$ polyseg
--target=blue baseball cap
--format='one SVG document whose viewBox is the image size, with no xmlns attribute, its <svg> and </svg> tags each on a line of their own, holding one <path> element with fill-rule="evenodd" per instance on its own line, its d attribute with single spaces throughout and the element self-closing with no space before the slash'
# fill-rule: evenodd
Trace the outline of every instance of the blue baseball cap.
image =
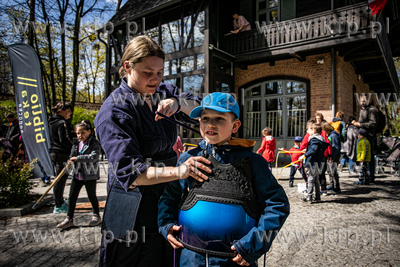
<svg viewBox="0 0 400 267">
<path fill-rule="evenodd" d="M 295 142 L 302 142 L 303 138 L 300 136 L 296 136 L 294 139 Z"/>
<path fill-rule="evenodd" d="M 226 93 L 215 92 L 206 96 L 201 102 L 200 106 L 195 108 L 191 111 L 190 116 L 192 118 L 197 118 L 201 117 L 201 113 L 203 109 L 209 109 L 214 110 L 220 112 L 230 112 L 234 113 L 239 119 L 240 111 L 239 106 L 237 102 L 234 97 L 230 94 Z"/>
</svg>

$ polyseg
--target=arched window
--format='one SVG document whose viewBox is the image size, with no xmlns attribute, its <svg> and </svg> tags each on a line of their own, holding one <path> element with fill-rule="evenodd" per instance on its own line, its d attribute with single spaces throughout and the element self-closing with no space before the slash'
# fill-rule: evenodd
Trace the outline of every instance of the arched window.
<svg viewBox="0 0 400 267">
<path fill-rule="evenodd" d="M 305 82 L 292 79 L 276 79 L 258 83 L 249 87 L 244 90 L 244 129 L 243 133 L 245 138 L 256 139 L 262 139 L 261 131 L 266 127 L 270 127 L 273 131 L 273 135 L 277 140 L 281 139 L 284 146 L 286 139 L 292 140 L 296 136 L 304 136 L 307 119 L 307 92 L 308 86 Z"/>
</svg>

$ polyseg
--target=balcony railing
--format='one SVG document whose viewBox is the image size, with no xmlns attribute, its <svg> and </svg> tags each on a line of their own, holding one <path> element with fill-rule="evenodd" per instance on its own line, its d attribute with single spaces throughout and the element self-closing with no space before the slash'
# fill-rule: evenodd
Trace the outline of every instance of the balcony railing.
<svg viewBox="0 0 400 267">
<path fill-rule="evenodd" d="M 260 50 L 269 50 L 280 49 L 286 46 L 302 45 L 330 39 L 338 39 L 346 37 L 353 37 L 360 35 L 372 34 L 372 30 L 374 17 L 371 16 L 371 11 L 367 2 L 336 9 L 332 11 L 327 11 L 303 17 L 272 24 L 265 24 L 265 22 L 256 22 L 256 27 L 249 31 L 227 36 L 221 42 L 221 48 L 231 54 L 236 54 Z"/>
</svg>

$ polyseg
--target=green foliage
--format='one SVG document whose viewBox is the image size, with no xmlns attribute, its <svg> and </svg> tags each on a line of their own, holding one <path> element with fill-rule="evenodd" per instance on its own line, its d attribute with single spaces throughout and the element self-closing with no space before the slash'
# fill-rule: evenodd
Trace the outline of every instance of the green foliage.
<svg viewBox="0 0 400 267">
<path fill-rule="evenodd" d="M 20 206 L 32 200 L 32 195 L 29 194 L 33 186 L 29 180 L 31 173 L 32 167 L 28 164 L 30 163 L 24 164 L 17 162 L 12 162 L 10 158 L 5 162 L 2 160 L 3 152 L 2 150 L 0 153 L 0 208 L 11 208 Z"/>
<path fill-rule="evenodd" d="M 93 127 L 94 124 L 94 119 L 98 112 L 98 110 L 87 110 L 81 107 L 75 107 L 74 110 L 72 121 L 72 127 L 75 127 L 75 125 L 83 120 L 89 120 L 91 123 Z"/>
<path fill-rule="evenodd" d="M 4 123 L 7 122 L 6 117 L 7 114 L 11 112 L 12 114 L 13 112 L 16 117 L 17 115 L 16 110 L 16 106 L 15 101 L 11 100 L 6 100 L 8 101 L 0 101 L 0 118 Z"/>
</svg>

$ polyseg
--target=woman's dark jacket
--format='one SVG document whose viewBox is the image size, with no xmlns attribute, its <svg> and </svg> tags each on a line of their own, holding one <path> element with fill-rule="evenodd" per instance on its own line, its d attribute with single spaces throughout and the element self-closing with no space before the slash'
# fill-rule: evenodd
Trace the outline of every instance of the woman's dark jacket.
<svg viewBox="0 0 400 267">
<path fill-rule="evenodd" d="M 72 128 L 69 122 L 65 120 L 65 118 L 60 115 L 55 116 L 50 118 L 49 122 L 50 126 L 50 145 L 49 152 L 52 153 L 70 154 L 73 142 L 72 141 L 71 132 L 72 134 Z"/>
</svg>

